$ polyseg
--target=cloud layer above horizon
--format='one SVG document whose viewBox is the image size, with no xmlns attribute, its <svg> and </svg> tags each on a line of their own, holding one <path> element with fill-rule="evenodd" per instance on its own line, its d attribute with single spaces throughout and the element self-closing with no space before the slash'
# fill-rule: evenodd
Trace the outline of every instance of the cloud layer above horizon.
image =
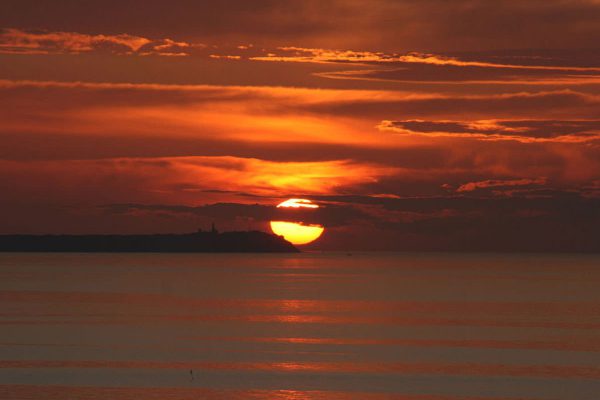
<svg viewBox="0 0 600 400">
<path fill-rule="evenodd" d="M 204 6 L 175 1 L 165 13 L 154 0 L 135 15 L 126 14 L 133 2 L 107 2 L 102 13 L 68 2 L 34 8 L 33 2 L 8 0 L 0 5 L 0 141 L 1 233 L 165 232 L 194 230 L 214 220 L 225 229 L 267 229 L 268 221 L 278 215 L 273 205 L 288 197 L 308 197 L 323 204 L 318 213 L 296 215 L 297 220 L 327 225 L 326 235 L 314 246 L 328 249 L 547 250 L 582 251 L 600 250 L 600 59 L 594 49 L 600 30 L 593 20 L 600 16 L 600 3 L 593 1 L 456 2 L 451 8 L 445 1 L 336 1 L 295 3 L 230 1 Z M 550 22 L 561 17 L 561 32 L 550 28 Z M 352 19 L 354 31 L 366 33 L 349 35 L 346 25 Z M 207 23 L 192 25 L 191 15 Z"/>
</svg>

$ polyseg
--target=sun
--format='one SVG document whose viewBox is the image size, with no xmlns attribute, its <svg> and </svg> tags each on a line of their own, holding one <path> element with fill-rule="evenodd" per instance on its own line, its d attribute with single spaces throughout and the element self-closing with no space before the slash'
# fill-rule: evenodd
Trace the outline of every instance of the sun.
<svg viewBox="0 0 600 400">
<path fill-rule="evenodd" d="M 316 240 L 321 236 L 325 229 L 322 225 L 306 225 L 301 222 L 279 221 L 270 221 L 270 225 L 272 230 L 275 234 L 280 235 L 290 242 L 295 245 L 302 245 L 310 243 Z M 276 207 L 280 208 L 284 208 L 301 209 L 299 208 L 315 209 L 319 208 L 319 206 L 306 199 L 290 199 L 281 203 Z"/>
<path fill-rule="evenodd" d="M 303 225 L 299 223 L 280 221 L 271 221 L 270 223 L 272 231 L 276 234 L 282 236 L 294 245 L 301 245 L 311 243 L 320 237 L 324 230 L 324 227 L 311 225 Z"/>
</svg>

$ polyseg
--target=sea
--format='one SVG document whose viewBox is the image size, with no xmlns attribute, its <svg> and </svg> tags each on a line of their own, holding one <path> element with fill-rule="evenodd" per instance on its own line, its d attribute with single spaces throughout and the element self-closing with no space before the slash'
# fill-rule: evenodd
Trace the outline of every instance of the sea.
<svg viewBox="0 0 600 400">
<path fill-rule="evenodd" d="M 182 400 L 202 399 L 337 400 L 600 400 L 600 255 L 562 254 L 353 253 L 304 253 L 296 254 L 34 254 L 0 253 L 0 399 L 21 400 L 39 399 Z"/>
</svg>

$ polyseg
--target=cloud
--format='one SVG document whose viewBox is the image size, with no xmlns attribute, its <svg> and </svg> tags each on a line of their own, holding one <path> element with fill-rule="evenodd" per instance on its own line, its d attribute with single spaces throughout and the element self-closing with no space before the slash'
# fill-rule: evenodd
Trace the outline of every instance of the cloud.
<svg viewBox="0 0 600 400">
<path fill-rule="evenodd" d="M 546 190 L 534 196 L 526 192 L 500 197 L 484 189 L 534 188 L 543 184 L 541 178 L 530 178 L 531 182 L 515 179 L 470 181 L 477 189 L 441 196 L 400 196 L 384 192 L 385 184 L 376 191 L 372 188 L 361 188 L 361 182 L 378 176 L 376 168 L 341 162 L 320 164 L 302 163 L 277 163 L 229 157 L 176 157 L 172 158 L 12 162 L 0 161 L 0 185 L 11 188 L 0 199 L 3 232 L 63 233 L 68 232 L 188 232 L 216 221 L 220 229 L 268 229 L 266 222 L 274 217 L 327 225 L 327 234 L 319 245 L 329 249 L 446 250 L 515 250 L 589 251 L 598 248 L 597 237 L 600 220 L 600 197 L 589 197 L 575 190 Z M 277 209 L 273 206 L 289 196 L 310 198 L 323 206 L 315 213 Z M 597 182 L 591 180 L 587 191 L 596 191 Z M 387 196 L 372 195 L 368 193 L 385 193 Z M 385 178 L 385 169 L 378 175 Z"/>
<path fill-rule="evenodd" d="M 161 0 L 146 0 L 143 8 L 134 0 L 108 0 L 96 3 L 60 2 L 45 6 L 34 0 L 5 0 L 0 3 L 0 26 L 25 27 L 41 27 L 59 31 L 100 32 L 131 32 L 144 37 L 180 37 L 189 41 L 196 38 L 243 43 L 251 42 L 263 47 L 292 46 L 340 48 L 340 49 L 363 48 L 389 52 L 416 50 L 422 52 L 457 51 L 517 48 L 525 49 L 546 48 L 596 48 L 600 30 L 596 23 L 600 15 L 600 4 L 591 0 L 543 0 L 515 1 L 459 0 L 454 1 L 424 0 L 417 2 L 405 0 L 342 0 L 287 2 L 268 0 L 257 0 L 250 3 L 244 0 L 193 3 L 185 0 L 172 0 L 167 8 Z"/>
<path fill-rule="evenodd" d="M 574 57 L 571 51 L 555 52 L 550 60 L 557 65 L 550 63 L 543 57 L 520 58 L 503 52 L 476 52 L 460 55 L 465 59 L 455 56 L 410 52 L 404 54 L 364 51 L 291 47 L 287 46 L 272 50 L 268 53 L 249 57 L 250 60 L 260 61 L 350 65 L 363 68 L 357 69 L 335 71 L 315 72 L 316 76 L 330 79 L 391 82 L 416 82 L 432 84 L 451 84 L 456 83 L 510 85 L 583 85 L 593 83 L 600 83 L 600 67 L 588 65 L 599 62 L 593 53 L 584 59 Z M 539 54 L 547 54 L 544 50 Z"/>
<path fill-rule="evenodd" d="M 119 215 L 134 215 L 138 216 L 145 214 L 160 215 L 177 218 L 182 218 L 192 216 L 230 223 L 237 221 L 240 227 L 249 221 L 255 223 L 265 225 L 274 220 L 293 221 L 306 224 L 323 224 L 331 228 L 343 226 L 360 221 L 367 221 L 373 218 L 370 214 L 352 205 L 346 204 L 323 204 L 317 209 L 306 210 L 302 209 L 283 209 L 275 207 L 276 200 L 270 204 L 219 203 L 206 204 L 197 206 L 168 205 L 152 204 L 113 204 L 98 206 L 105 213 Z"/>
<path fill-rule="evenodd" d="M 600 199 L 583 197 L 576 193 L 555 191 L 548 197 L 533 197 L 526 195 L 517 195 L 513 197 L 466 197 L 462 196 L 419 198 L 386 198 L 367 196 L 313 196 L 322 206 L 316 212 L 301 210 L 295 215 L 290 209 L 285 216 L 277 214 L 282 210 L 274 208 L 277 201 L 265 204 L 214 203 L 195 206 L 178 206 L 155 204 L 117 204 L 101 206 L 105 219 L 131 218 L 139 220 L 154 215 L 181 221 L 203 221 L 204 226 L 208 226 L 208 221 L 217 221 L 217 225 L 245 229 L 249 226 L 268 229 L 267 222 L 273 218 L 283 218 L 326 225 L 326 234 L 315 246 L 322 249 L 419 250 L 521 251 L 599 251 L 598 243 L 594 235 L 598 234 Z"/>
<path fill-rule="evenodd" d="M 2 111 L 4 132 L 44 132 L 50 134 L 96 135 L 101 136 L 122 134 L 128 137 L 149 136 L 158 140 L 169 139 L 203 140 L 207 142 L 237 142 L 241 150 L 240 142 L 246 142 L 248 146 L 256 148 L 258 143 L 295 143 L 302 145 L 309 143 L 337 143 L 347 146 L 361 144 L 370 139 L 367 134 L 347 135 L 348 122 L 334 118 L 326 119 L 307 113 L 297 106 L 335 100 L 343 95 L 350 99 L 371 96 L 374 92 L 334 91 L 285 88 L 175 85 L 43 82 L 5 82 L 0 82 L 0 103 L 3 107 Z M 110 129 L 104 124 L 98 122 L 110 120 Z"/>
<path fill-rule="evenodd" d="M 266 197 L 276 197 L 292 193 L 321 194 L 336 192 L 360 183 L 375 182 L 381 177 L 395 173 L 395 168 L 386 166 L 345 160 L 314 162 L 276 162 L 257 159 L 226 156 L 218 157 L 186 157 L 124 158 L 85 160 L 1 161 L 0 184 L 12 187 L 11 193 L 4 196 L 5 200 L 31 199 L 42 198 L 53 204 L 96 203 L 100 201 L 107 203 L 170 201 L 179 204 L 193 204 L 200 198 L 237 198 L 233 193 L 243 193 Z"/>
<path fill-rule="evenodd" d="M 315 76 L 340 80 L 416 82 L 435 84 L 464 83 L 561 85 L 595 83 L 600 82 L 600 67 L 588 65 L 598 61 L 593 54 L 586 59 L 577 59 L 568 51 L 555 53 L 551 59 L 558 65 L 548 64 L 545 57 L 517 58 L 505 53 L 473 52 L 459 56 L 415 52 L 399 53 L 376 52 L 365 50 L 344 50 L 282 46 L 275 48 L 247 46 L 224 43 L 209 45 L 192 41 L 178 41 L 168 38 L 154 40 L 146 37 L 128 34 L 90 34 L 62 31 L 26 30 L 9 28 L 0 30 L 0 53 L 13 54 L 83 54 L 98 53 L 124 55 L 196 56 L 202 58 L 217 60 L 243 60 L 281 62 L 293 62 L 363 66 L 360 70 L 324 71 L 314 71 Z M 541 61 L 536 65 L 535 60 Z"/>
<path fill-rule="evenodd" d="M 390 131 L 400 134 L 415 134 L 436 137 L 464 137 L 485 140 L 514 140 L 522 142 L 531 142 L 535 141 L 544 142 L 550 141 L 561 142 L 583 142 L 600 139 L 600 120 L 490 120 L 468 121 L 439 121 L 405 120 L 403 121 L 384 121 L 377 127 L 384 131 Z"/>
<path fill-rule="evenodd" d="M 1 142 L 0 186 L 12 188 L 1 196 L 5 232 L 52 230 L 79 232 L 94 229 L 106 232 L 191 231 L 215 218 L 222 229 L 268 229 L 262 207 L 223 206 L 189 210 L 208 204 L 276 204 L 288 197 L 309 197 L 327 205 L 320 214 L 289 216 L 303 221 L 326 222 L 330 228 L 322 243 L 328 248 L 394 248 L 399 242 L 415 248 L 459 248 L 466 243 L 478 243 L 479 248 L 491 248 L 513 232 L 504 222 L 535 235 L 565 226 L 581 239 L 574 221 L 569 221 L 557 207 L 547 205 L 548 197 L 573 207 L 582 205 L 567 195 L 592 198 L 599 192 L 594 189 L 600 167 L 599 147 L 592 141 L 556 141 L 556 135 L 579 137 L 595 130 L 598 95 L 569 90 L 496 94 L 414 92 L 383 90 L 334 90 L 269 87 L 72 82 L 1 81 L 0 86 Z M 374 128 L 379 120 L 399 115 L 408 117 L 397 122 L 420 120 L 451 133 L 432 141 L 429 134 L 383 134 Z M 471 140 L 484 127 L 496 129 L 496 135 L 516 134 L 537 140 Z M 106 217 L 96 206 L 108 204 L 135 204 L 134 208 Z M 547 176 L 547 185 L 519 185 L 517 181 Z M 477 190 L 456 192 L 457 188 L 472 182 Z M 476 230 L 487 232 L 487 241 L 479 243 Z M 473 231 L 453 233 L 452 226 L 468 227 Z M 536 216 L 554 216 L 546 226 Z M 410 129 L 424 131 L 427 124 L 417 124 Z M 521 199 L 503 203 L 493 202 L 504 198 Z M 464 138 L 455 138 L 464 130 L 470 130 Z M 529 227 L 518 217 L 536 223 Z M 155 210 L 143 205 L 165 205 Z M 517 248 L 517 242 L 501 246 Z M 489 214 L 504 215 L 502 221 Z M 466 198 L 483 197 L 488 202 Z M 594 215 L 586 204 L 586 214 Z M 534 244 L 541 248 L 541 239 Z"/>
<path fill-rule="evenodd" d="M 521 179 L 501 180 L 489 180 L 465 183 L 456 189 L 456 192 L 471 192 L 479 189 L 496 188 L 500 188 L 520 186 L 545 185 L 547 182 L 547 178 L 538 178 L 534 179 L 525 178 Z"/>
<path fill-rule="evenodd" d="M 319 212 L 281 216 L 328 226 L 321 243 L 325 248 L 444 249 L 555 249 L 586 250 L 597 248 L 600 162 L 599 107 L 600 58 L 595 49 L 599 31 L 599 2 L 554 0 L 525 2 L 468 0 L 379 1 L 355 0 L 284 2 L 273 0 L 169 3 L 147 0 L 142 7 L 130 0 L 96 2 L 50 2 L 5 0 L 0 3 L 0 27 L 0 35 L 0 112 L 0 187 L 7 188 L 0 197 L 0 229 L 7 232 L 150 232 L 189 231 L 216 219 L 222 229 L 253 227 L 263 229 L 276 212 L 272 206 L 288 197 L 308 197 L 323 204 Z"/>
<path fill-rule="evenodd" d="M 364 51 L 293 47 L 294 46 L 281 46 L 265 55 L 252 57 L 250 59 L 261 61 L 300 62 L 329 63 L 354 63 L 370 65 L 385 64 L 423 64 L 437 66 L 470 67 L 516 70 L 543 71 L 591 72 L 600 72 L 600 67 L 590 67 L 554 65 L 537 65 L 529 63 L 525 64 L 508 63 L 472 60 L 464 60 L 457 57 L 438 54 L 410 52 L 404 54 Z M 469 53 L 470 58 L 477 57 L 478 53 Z"/>
<path fill-rule="evenodd" d="M 347 191 L 401 195 L 443 194 L 442 183 L 459 185 L 463 182 L 545 176 L 564 186 L 581 184 L 598 175 L 600 148 L 593 139 L 595 120 L 599 104 L 598 96 L 571 90 L 480 95 L 457 93 L 415 93 L 399 91 L 302 89 L 298 88 L 71 82 L 0 81 L 1 158 L 18 161 L 172 158 L 183 156 L 231 157 L 277 163 L 292 162 L 285 172 L 294 175 L 297 167 L 303 174 L 307 166 L 325 166 L 327 162 L 348 162 L 348 174 L 354 173 L 363 178 L 344 182 L 341 187 Z M 432 141 L 432 132 L 383 134 L 375 128 L 379 122 L 398 115 L 409 117 L 392 121 L 402 122 L 418 120 L 411 129 L 416 132 L 431 123 L 444 123 L 434 127 L 445 132 Z M 331 164 L 329 170 L 341 171 L 346 164 Z M 552 120 L 533 120 L 551 114 Z M 374 167 L 373 174 L 359 166 Z M 503 140 L 490 140 L 495 135 Z M 516 139 L 504 140 L 519 135 Z"/>
<path fill-rule="evenodd" d="M 522 119 L 533 120 L 533 116 L 552 114 L 554 118 L 592 120 L 597 118 L 597 108 L 600 103 L 600 96 L 579 91 L 566 89 L 562 90 L 538 91 L 522 91 L 503 93 L 482 94 L 466 93 L 440 93 L 435 91 L 423 93 L 418 92 L 414 93 L 398 92 L 394 95 L 351 100 L 332 102 L 325 102 L 298 106 L 314 112 L 350 116 L 370 117 L 390 120 L 390 115 L 409 116 L 413 119 L 435 120 L 444 120 L 451 121 L 459 116 L 467 120 L 515 119 L 521 117 Z"/>
<path fill-rule="evenodd" d="M 517 86 L 545 85 L 550 86 L 585 85 L 600 83 L 600 76 L 599 72 L 574 71 L 555 69 L 539 69 L 527 68 L 519 69 L 516 73 L 511 70 L 503 70 L 499 68 L 479 67 L 469 67 L 422 65 L 417 67 L 394 69 L 369 69 L 320 72 L 314 74 L 320 77 L 339 80 L 352 80 L 370 82 L 416 83 L 436 85 L 448 85 L 455 84 Z"/>
<path fill-rule="evenodd" d="M 124 55 L 128 54 L 143 55 L 184 56 L 190 54 L 190 50 L 197 47 L 203 47 L 203 45 L 184 42 L 179 42 L 169 39 L 152 40 L 144 37 L 127 34 L 107 35 L 102 34 L 94 35 L 70 32 L 28 31 L 12 28 L 0 30 L 0 53 L 17 54 L 40 54 L 63 53 L 75 54 L 86 53 L 104 53 Z"/>
<path fill-rule="evenodd" d="M 237 60 L 241 59 L 241 56 L 237 55 L 226 55 L 210 54 L 209 57 L 215 59 L 222 59 L 233 60 Z"/>
<path fill-rule="evenodd" d="M 531 50 L 532 56 L 526 57 L 520 52 L 493 51 L 450 54 L 436 54 L 411 51 L 402 53 L 365 50 L 344 50 L 290 46 L 247 46 L 220 40 L 209 45 L 193 40 L 174 40 L 167 37 L 155 39 L 144 36 L 125 33 L 117 34 L 91 34 L 68 31 L 27 30 L 14 28 L 0 30 L 0 53 L 9 54 L 51 55 L 64 54 L 97 54 L 110 55 L 190 57 L 205 62 L 201 66 L 210 70 L 216 63 L 232 70 L 243 69 L 238 79 L 256 81 L 262 74 L 272 74 L 290 85 L 313 80 L 313 86 L 377 86 L 388 82 L 439 85 L 467 84 L 476 85 L 539 85 L 566 86 L 594 84 L 600 83 L 600 71 L 597 54 L 584 51 L 575 54 L 572 50 Z M 216 77 L 196 71 L 188 71 L 188 79 L 198 80 L 199 74 L 205 82 L 216 79 L 226 83 L 237 82 L 233 75 L 220 70 Z M 297 69 L 313 76 L 292 79 L 289 72 L 280 77 L 282 71 L 291 71 Z M 313 64 L 302 67 L 291 67 L 289 62 Z M 114 62 L 103 61 L 114 69 Z M 275 67 L 263 64 L 284 64 Z M 353 68 L 339 70 L 344 65 Z M 147 73 L 155 80 L 156 74 Z M 241 64 L 235 67 L 226 64 Z M 163 72 L 165 79 L 170 75 Z"/>
</svg>

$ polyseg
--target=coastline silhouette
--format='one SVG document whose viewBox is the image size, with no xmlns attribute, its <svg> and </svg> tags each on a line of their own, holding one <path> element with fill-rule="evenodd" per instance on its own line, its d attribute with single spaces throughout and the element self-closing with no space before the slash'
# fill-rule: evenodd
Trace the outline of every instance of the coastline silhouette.
<svg viewBox="0 0 600 400">
<path fill-rule="evenodd" d="M 298 249 L 282 237 L 259 231 L 235 231 L 219 233 L 213 225 L 211 231 L 205 232 L 200 230 L 194 233 L 182 234 L 103 235 L 0 235 L 0 252 L 168 252 L 298 252 Z"/>
</svg>

